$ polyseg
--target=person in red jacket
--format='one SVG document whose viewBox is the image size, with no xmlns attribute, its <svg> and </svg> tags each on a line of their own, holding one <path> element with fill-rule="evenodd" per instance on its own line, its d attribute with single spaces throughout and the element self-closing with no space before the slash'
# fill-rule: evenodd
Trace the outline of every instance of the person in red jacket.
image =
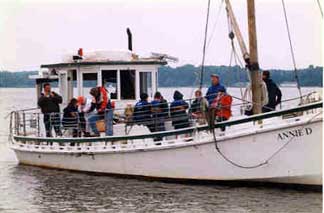
<svg viewBox="0 0 324 213">
<path fill-rule="evenodd" d="M 226 93 L 226 90 L 222 88 L 223 89 L 220 89 L 217 95 L 214 99 L 212 103 L 211 102 L 209 117 L 210 115 L 209 124 L 212 127 L 214 123 L 216 116 L 216 121 L 219 122 L 226 121 L 231 117 L 232 113 L 231 114 L 232 97 Z M 224 131 L 225 131 L 225 127 L 222 127 L 221 130 Z"/>
<path fill-rule="evenodd" d="M 89 113 L 96 109 L 98 113 L 94 115 L 89 118 L 89 124 L 91 128 L 94 133 L 94 136 L 98 136 L 100 135 L 98 130 L 96 126 L 96 123 L 98 120 L 105 119 L 105 129 L 106 135 L 111 136 L 113 135 L 113 108 L 114 108 L 113 104 L 108 98 L 108 93 L 105 87 L 101 86 L 102 87 L 97 87 L 93 88 L 90 90 L 90 94 L 92 97 L 92 101 L 91 106 L 88 112 L 86 113 Z"/>
</svg>

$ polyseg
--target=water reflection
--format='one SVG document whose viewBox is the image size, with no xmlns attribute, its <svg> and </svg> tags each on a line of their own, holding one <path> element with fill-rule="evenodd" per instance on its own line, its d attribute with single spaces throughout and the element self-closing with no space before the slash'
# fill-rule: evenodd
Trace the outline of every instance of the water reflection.
<svg viewBox="0 0 324 213">
<path fill-rule="evenodd" d="M 44 169 L 28 166 L 23 166 L 19 165 L 11 168 L 9 173 L 10 185 L 10 190 L 17 194 L 13 196 L 16 208 L 27 207 L 30 211 L 39 212 L 77 212 L 166 212 L 260 212 L 264 211 L 279 212 L 284 212 L 288 211 L 295 212 L 321 212 L 321 193 L 300 191 L 264 188 L 260 187 L 256 188 L 209 185 L 195 185 L 168 183 L 131 179 L 127 179 L 64 171 Z"/>
</svg>

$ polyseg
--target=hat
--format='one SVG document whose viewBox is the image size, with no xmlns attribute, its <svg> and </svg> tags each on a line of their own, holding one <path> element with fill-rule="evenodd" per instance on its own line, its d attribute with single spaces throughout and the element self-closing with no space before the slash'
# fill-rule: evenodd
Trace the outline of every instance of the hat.
<svg viewBox="0 0 324 213">
<path fill-rule="evenodd" d="M 162 96 L 160 92 L 156 92 L 154 96 L 154 98 L 161 98 Z"/>
<path fill-rule="evenodd" d="M 140 94 L 140 99 L 142 100 L 146 100 L 148 98 L 148 94 L 144 93 Z"/>
<path fill-rule="evenodd" d="M 215 74 L 211 74 L 210 78 L 211 77 L 214 77 L 219 78 L 219 75 Z"/>
<path fill-rule="evenodd" d="M 179 100 L 183 99 L 183 94 L 177 90 L 175 91 L 173 96 L 174 100 Z"/>
<path fill-rule="evenodd" d="M 79 96 L 78 98 L 77 96 L 77 101 L 78 105 L 83 105 L 85 101 L 85 97 L 83 96 Z"/>
</svg>

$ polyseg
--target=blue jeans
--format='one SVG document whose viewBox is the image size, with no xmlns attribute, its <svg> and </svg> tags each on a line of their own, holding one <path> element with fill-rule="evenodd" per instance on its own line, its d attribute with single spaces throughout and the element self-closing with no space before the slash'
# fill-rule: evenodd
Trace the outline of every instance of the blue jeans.
<svg viewBox="0 0 324 213">
<path fill-rule="evenodd" d="M 113 136 L 113 110 L 109 109 L 111 110 L 107 110 L 105 113 L 105 135 L 108 136 Z"/>
<path fill-rule="evenodd" d="M 93 115 L 88 119 L 90 127 L 94 134 L 98 135 L 99 134 L 100 134 L 97 128 L 96 123 L 98 121 L 103 119 L 104 117 L 105 123 L 105 134 L 108 136 L 112 136 L 113 134 L 113 110 L 108 110 L 103 114 L 105 115 L 97 115 L 99 114 Z"/>
</svg>

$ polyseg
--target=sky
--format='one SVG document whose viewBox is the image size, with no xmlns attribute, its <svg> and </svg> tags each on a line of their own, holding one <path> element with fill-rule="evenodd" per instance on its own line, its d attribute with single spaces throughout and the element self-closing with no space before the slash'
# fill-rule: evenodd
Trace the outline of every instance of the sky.
<svg viewBox="0 0 324 213">
<path fill-rule="evenodd" d="M 69 52 L 76 52 L 78 48 L 83 48 L 84 52 L 92 50 L 127 50 L 127 40 L 126 27 L 130 28 L 133 34 L 133 50 L 141 55 L 147 55 L 151 52 L 165 53 L 179 58 L 179 62 L 170 64 L 172 66 L 180 66 L 186 64 L 200 65 L 201 63 L 207 5 L 207 0 L 87 0 L 0 0 L 0 70 L 16 71 L 25 70 L 37 70 L 41 64 L 60 62 L 63 55 Z M 256 0 L 256 13 L 259 62 L 263 69 L 275 68 L 292 69 L 292 63 L 282 7 L 281 0 Z M 285 0 L 297 64 L 298 68 L 322 64 L 322 18 L 316 0 Z M 231 51 L 225 10 L 221 0 L 211 0 L 210 20 L 206 58 L 206 65 L 229 65 Z M 247 9 L 245 0 L 231 0 L 233 8 L 245 41 L 248 46 L 247 23 Z"/>
</svg>

